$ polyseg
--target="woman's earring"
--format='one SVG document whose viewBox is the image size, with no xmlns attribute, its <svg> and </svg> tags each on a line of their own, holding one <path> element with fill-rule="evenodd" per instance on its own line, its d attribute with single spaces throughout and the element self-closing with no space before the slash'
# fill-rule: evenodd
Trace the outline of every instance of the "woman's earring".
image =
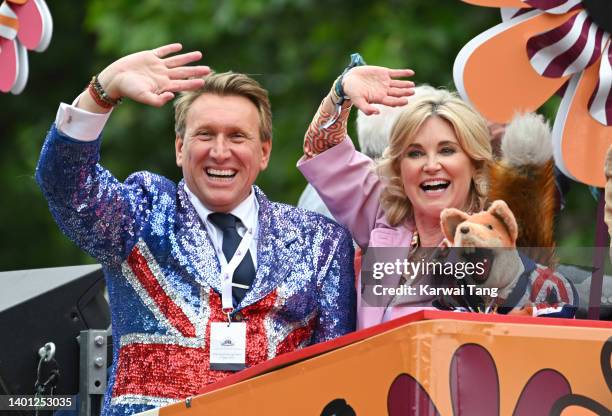
<svg viewBox="0 0 612 416">
<path fill-rule="evenodd" d="M 476 173 L 472 179 L 473 180 L 475 189 L 477 194 L 482 197 L 486 196 L 488 192 L 488 184 L 484 175 L 479 173 Z"/>
</svg>

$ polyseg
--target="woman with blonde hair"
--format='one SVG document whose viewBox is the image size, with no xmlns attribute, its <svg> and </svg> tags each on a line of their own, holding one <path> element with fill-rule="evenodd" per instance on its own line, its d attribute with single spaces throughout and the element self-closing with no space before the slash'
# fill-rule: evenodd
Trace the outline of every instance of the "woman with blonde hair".
<svg viewBox="0 0 612 416">
<path fill-rule="evenodd" d="M 393 262 L 439 264 L 458 254 L 427 248 L 445 247 L 445 242 L 440 223 L 440 214 L 446 207 L 474 213 L 487 208 L 488 171 L 494 162 L 490 141 L 491 136 L 487 121 L 455 93 L 440 89 L 425 88 L 407 102 L 407 97 L 414 95 L 414 83 L 397 78 L 413 76 L 412 70 L 393 70 L 381 67 L 359 65 L 355 58 L 351 65 L 335 82 L 331 91 L 321 104 L 304 138 L 304 156 L 298 163 L 298 168 L 315 188 L 338 221 L 349 229 L 354 239 L 363 250 L 374 248 L 372 257 L 380 265 L 385 258 Z M 358 328 L 368 327 L 421 309 L 452 306 L 457 299 L 440 298 L 435 291 L 421 291 L 423 287 L 457 286 L 455 279 L 464 279 L 458 273 L 434 272 L 416 272 L 411 275 L 397 269 L 382 273 L 383 282 L 368 279 L 375 273 L 374 266 L 365 283 L 360 281 L 358 293 Z M 559 273 L 537 263 L 516 252 L 516 275 L 504 273 L 503 297 L 493 297 L 493 302 L 507 312 L 554 317 L 574 317 L 578 303 L 578 295 L 572 283 Z M 379 113 L 378 103 L 387 106 L 404 106 L 392 129 L 389 146 L 377 163 L 355 150 L 346 130 L 348 115 L 353 104 L 366 115 Z M 458 304 L 461 310 L 472 310 L 470 305 L 482 305 L 483 298 L 462 298 Z M 414 291 L 401 291 L 410 286 Z"/>
<path fill-rule="evenodd" d="M 411 70 L 395 70 L 372 66 L 356 66 L 337 79 L 331 91 L 321 104 L 305 136 L 304 143 L 304 156 L 298 163 L 298 168 L 316 189 L 339 222 L 348 228 L 357 244 L 364 250 L 370 247 L 384 247 L 395 248 L 394 254 L 408 259 L 418 247 L 435 247 L 442 244 L 443 237 L 440 225 L 440 213 L 445 208 L 453 207 L 475 213 L 483 208 L 486 194 L 486 172 L 493 159 L 486 121 L 473 109 L 455 94 L 445 90 L 429 89 L 407 103 L 407 98 L 414 93 L 414 84 L 410 81 L 397 79 L 414 75 Z M 367 115 L 379 113 L 374 104 L 404 107 L 391 132 L 390 144 L 376 167 L 371 159 L 356 151 L 346 131 L 347 121 L 352 104 Z M 416 294 L 376 306 L 376 302 L 360 299 L 358 307 L 358 328 L 364 328 L 424 308 L 431 308 L 434 297 Z M 385 280 L 385 286 L 399 284 L 400 276 L 390 277 Z"/>
<path fill-rule="evenodd" d="M 441 240 L 441 233 L 439 225 L 439 211 L 450 206 L 474 213 L 483 209 L 486 196 L 487 169 L 493 161 L 488 131 L 485 120 L 455 94 L 445 90 L 432 89 L 408 104 L 396 122 L 391 133 L 390 143 L 383 157 L 378 164 L 377 170 L 380 177 L 385 178 L 387 182 L 381 193 L 380 201 L 390 225 L 396 226 L 413 217 L 416 223 L 415 240 L 419 235 L 418 230 L 430 229 L 430 232 L 421 236 L 422 246 L 437 246 Z M 467 198 L 463 188 L 456 192 L 443 194 L 453 186 L 460 188 L 468 182 L 448 183 L 444 176 L 462 172 L 466 175 L 465 180 L 469 179 Z M 428 180 L 442 172 L 441 183 L 432 185 L 412 183 L 403 179 L 412 179 L 409 175 L 417 175 L 421 172 L 414 172 L 415 168 L 425 171 L 421 178 Z M 447 140 L 417 140 L 426 136 L 417 137 L 420 129 L 424 129 L 421 133 L 433 131 Z M 427 155 L 425 150 L 427 144 L 434 144 L 433 148 L 438 151 Z M 436 221 L 430 228 L 428 220 Z M 418 205 L 415 213 L 413 203 Z M 455 198 L 448 204 L 450 197 Z M 456 167 L 457 173 L 451 170 Z"/>
</svg>

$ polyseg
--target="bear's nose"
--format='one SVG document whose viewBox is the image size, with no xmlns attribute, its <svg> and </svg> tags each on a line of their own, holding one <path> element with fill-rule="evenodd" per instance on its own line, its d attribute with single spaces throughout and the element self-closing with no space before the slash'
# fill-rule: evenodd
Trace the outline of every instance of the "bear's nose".
<svg viewBox="0 0 612 416">
<path fill-rule="evenodd" d="M 465 234 L 469 233 L 470 229 L 469 226 L 463 226 L 459 228 L 461 229 L 460 230 L 462 234 Z"/>
</svg>

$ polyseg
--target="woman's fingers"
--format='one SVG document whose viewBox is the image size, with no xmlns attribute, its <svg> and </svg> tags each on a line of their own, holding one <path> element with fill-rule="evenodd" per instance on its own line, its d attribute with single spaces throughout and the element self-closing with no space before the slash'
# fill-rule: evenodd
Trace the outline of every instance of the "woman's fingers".
<svg viewBox="0 0 612 416">
<path fill-rule="evenodd" d="M 408 103 L 408 99 L 405 97 L 394 97 L 388 96 L 384 98 L 383 98 L 380 103 L 384 105 L 394 107 L 406 105 Z"/>
<path fill-rule="evenodd" d="M 366 115 L 379 114 L 379 110 L 374 106 L 369 103 L 363 96 L 359 96 L 352 99 L 354 105 L 361 111 Z"/>
<path fill-rule="evenodd" d="M 390 82 L 390 87 L 399 88 L 412 88 L 416 85 L 413 81 L 403 80 L 396 80 L 392 79 Z"/>
<path fill-rule="evenodd" d="M 410 69 L 389 69 L 389 76 L 394 78 L 409 77 L 413 76 L 414 75 L 414 71 Z"/>
<path fill-rule="evenodd" d="M 387 95 L 393 97 L 407 97 L 413 95 L 414 95 L 414 89 L 412 88 L 389 88 L 387 91 Z"/>
</svg>

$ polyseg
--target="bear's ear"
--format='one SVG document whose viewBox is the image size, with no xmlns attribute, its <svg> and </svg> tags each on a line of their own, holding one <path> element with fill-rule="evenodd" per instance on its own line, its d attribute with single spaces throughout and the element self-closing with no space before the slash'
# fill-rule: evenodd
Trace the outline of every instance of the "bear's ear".
<svg viewBox="0 0 612 416">
<path fill-rule="evenodd" d="M 495 200 L 486 211 L 498 218 L 505 226 L 512 241 L 515 243 L 518 237 L 518 226 L 514 215 L 506 203 L 502 200 Z"/>
<path fill-rule="evenodd" d="M 458 225 L 463 222 L 469 219 L 469 215 L 464 212 L 459 210 L 455 208 L 447 208 L 442 211 L 440 216 L 441 220 L 440 222 L 441 228 L 445 238 L 452 244 L 454 244 L 455 234 Z"/>
</svg>

